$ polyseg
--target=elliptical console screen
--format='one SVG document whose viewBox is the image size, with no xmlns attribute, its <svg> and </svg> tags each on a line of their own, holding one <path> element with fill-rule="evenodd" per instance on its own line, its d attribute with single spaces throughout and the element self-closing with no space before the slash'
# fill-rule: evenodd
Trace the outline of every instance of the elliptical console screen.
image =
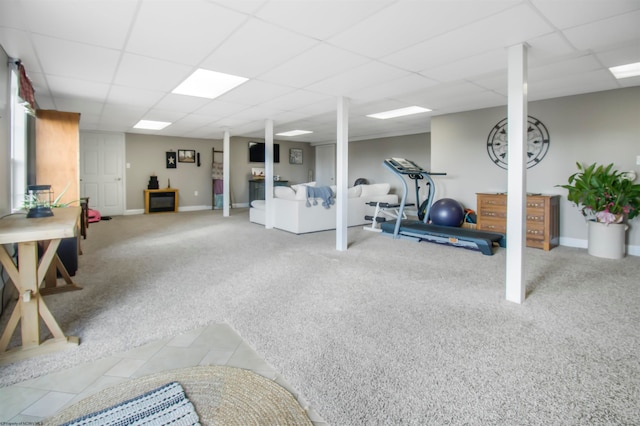
<svg viewBox="0 0 640 426">
<path fill-rule="evenodd" d="M 411 161 L 403 158 L 394 158 L 388 159 L 387 162 L 392 166 L 399 172 L 404 173 L 420 173 L 426 171 Z"/>
</svg>

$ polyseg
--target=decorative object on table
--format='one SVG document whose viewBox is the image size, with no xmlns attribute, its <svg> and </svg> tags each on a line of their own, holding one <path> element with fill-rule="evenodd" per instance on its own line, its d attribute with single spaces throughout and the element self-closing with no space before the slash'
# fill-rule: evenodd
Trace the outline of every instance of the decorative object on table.
<svg viewBox="0 0 640 426">
<path fill-rule="evenodd" d="M 195 150 L 178 150 L 178 162 L 187 163 L 195 163 L 196 159 L 195 156 L 196 158 Z"/>
<path fill-rule="evenodd" d="M 588 241 L 588 253 L 598 257 L 617 259 L 624 257 L 625 253 L 625 234 L 628 228 L 627 221 L 631 220 L 640 215 L 640 184 L 633 184 L 636 177 L 635 173 L 621 172 L 613 169 L 613 163 L 606 166 L 595 163 L 588 166 L 576 163 L 578 171 L 568 178 L 568 184 L 558 186 L 568 190 L 567 199 L 577 205 L 583 215 L 587 219 L 589 228 Z"/>
<path fill-rule="evenodd" d="M 531 116 L 528 116 L 528 122 L 526 148 L 527 152 L 527 168 L 531 168 L 540 162 L 548 152 L 550 144 L 550 140 L 548 131 L 545 125 L 539 120 Z M 507 117 L 497 123 L 490 132 L 487 141 L 487 149 L 489 156 L 494 163 L 503 169 L 507 169 L 508 161 L 508 148 Z"/>
<path fill-rule="evenodd" d="M 49 217 L 54 215 L 52 209 L 53 203 L 51 185 L 29 185 L 27 188 L 27 193 L 25 196 L 25 209 L 27 209 L 27 218 L 36 218 Z"/>
<path fill-rule="evenodd" d="M 176 168 L 177 166 L 177 162 L 176 153 L 173 151 L 168 151 L 170 152 L 166 152 L 166 168 Z"/>
<path fill-rule="evenodd" d="M 292 164 L 303 164 L 303 150 L 298 148 L 291 148 L 289 154 L 289 163 Z"/>
<path fill-rule="evenodd" d="M 252 178 L 255 179 L 264 179 L 265 175 L 265 169 L 263 168 L 252 168 Z"/>
<path fill-rule="evenodd" d="M 156 175 L 151 175 L 148 184 L 148 189 L 159 189 L 159 183 Z"/>
<path fill-rule="evenodd" d="M 170 179 L 168 179 L 168 182 L 167 189 L 170 189 L 171 187 Z"/>
</svg>

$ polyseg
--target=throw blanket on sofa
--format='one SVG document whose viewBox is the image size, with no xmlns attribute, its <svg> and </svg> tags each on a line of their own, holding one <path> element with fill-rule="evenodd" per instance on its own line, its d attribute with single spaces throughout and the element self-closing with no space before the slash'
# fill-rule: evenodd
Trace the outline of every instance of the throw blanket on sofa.
<svg viewBox="0 0 640 426">
<path fill-rule="evenodd" d="M 335 202 L 333 193 L 330 187 L 326 186 L 322 186 L 316 187 L 308 186 L 306 187 L 307 193 L 307 197 L 306 206 L 311 208 L 311 204 L 310 200 L 313 199 L 313 205 L 317 205 L 317 198 L 322 198 L 322 205 L 328 210 Z"/>
</svg>

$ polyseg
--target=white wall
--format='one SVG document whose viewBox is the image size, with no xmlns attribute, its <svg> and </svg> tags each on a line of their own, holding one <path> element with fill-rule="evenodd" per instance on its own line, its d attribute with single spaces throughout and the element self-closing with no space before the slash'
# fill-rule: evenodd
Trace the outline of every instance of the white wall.
<svg viewBox="0 0 640 426">
<path fill-rule="evenodd" d="M 9 58 L 0 45 L 0 143 L 0 158 L 2 158 L 2 167 L 0 167 L 0 216 L 10 213 L 11 207 L 11 158 L 10 154 L 11 150 L 10 143 L 10 93 L 9 89 L 10 85 L 10 71 L 7 64 Z"/>
<path fill-rule="evenodd" d="M 636 165 L 636 156 L 640 155 L 640 87 L 629 88 L 553 99 L 529 103 L 529 114 L 545 123 L 550 135 L 550 149 L 543 161 L 527 171 L 527 191 L 562 195 L 561 210 L 561 244 L 586 246 L 587 226 L 577 208 L 566 200 L 566 191 L 555 186 L 567 182 L 567 177 L 576 171 L 576 161 L 588 164 L 596 162 L 607 164 L 612 163 L 620 170 L 635 170 L 640 176 L 640 166 Z M 493 164 L 487 153 L 487 138 L 493 126 L 506 116 L 506 106 L 432 117 L 431 156 L 435 171 L 443 171 L 448 173 L 447 177 L 437 179 L 438 192 L 436 199 L 444 197 L 455 198 L 471 209 L 476 209 L 475 193 L 480 192 L 502 192 L 507 190 L 507 171 Z M 631 223 L 632 227 L 628 234 L 628 245 L 640 247 L 640 220 L 636 219 Z"/>
</svg>

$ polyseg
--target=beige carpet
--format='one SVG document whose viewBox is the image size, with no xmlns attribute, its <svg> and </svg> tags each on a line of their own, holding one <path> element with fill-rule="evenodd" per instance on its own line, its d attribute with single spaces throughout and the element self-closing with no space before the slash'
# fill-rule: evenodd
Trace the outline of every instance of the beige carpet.
<svg viewBox="0 0 640 426">
<path fill-rule="evenodd" d="M 132 349 L 146 343 L 215 323 L 227 323 L 331 425 L 541 425 L 638 424 L 640 385 L 640 257 L 611 260 L 592 257 L 585 250 L 560 246 L 548 252 L 526 248 L 527 300 L 521 306 L 504 301 L 506 253 L 501 248 L 492 256 L 449 246 L 392 239 L 355 227 L 348 230 L 349 250 L 337 252 L 334 230 L 298 236 L 248 223 L 248 212 L 234 210 L 228 219 L 218 211 L 126 216 L 91 224 L 75 280 L 84 290 L 47 296 L 47 305 L 65 333 L 80 337 L 80 345 L 72 349 L 0 367 L 0 386 Z"/>
<path fill-rule="evenodd" d="M 294 397 L 286 390 L 271 380 L 244 369 L 221 366 L 202 366 L 168 371 L 135 379 L 101 391 L 62 411 L 46 421 L 45 425 L 58 425 L 110 407 L 143 394 L 167 383 L 177 381 L 183 388 L 188 398 L 194 406 L 202 425 L 216 424 L 245 426 L 256 425 L 311 425 L 310 421 Z"/>
</svg>

